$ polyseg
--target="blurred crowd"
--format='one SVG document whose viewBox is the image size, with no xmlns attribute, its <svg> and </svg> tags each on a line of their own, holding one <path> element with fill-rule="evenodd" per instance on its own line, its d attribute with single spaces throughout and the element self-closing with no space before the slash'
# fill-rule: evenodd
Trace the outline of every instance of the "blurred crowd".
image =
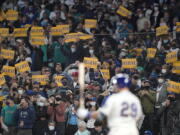
<svg viewBox="0 0 180 135">
<path fill-rule="evenodd" d="M 138 125 L 141 135 L 180 135 L 180 97 L 178 93 L 170 92 L 167 89 L 167 81 L 171 80 L 176 82 L 180 82 L 180 74 L 172 72 L 172 64 L 166 62 L 166 54 L 172 51 L 177 52 L 178 61 L 180 58 L 180 33 L 176 32 L 176 22 L 180 21 L 180 0 L 6 0 L 1 6 L 1 10 L 5 11 L 12 9 L 19 12 L 19 17 L 17 21 L 10 21 L 4 20 L 0 22 L 0 28 L 9 28 L 9 32 L 13 34 L 13 29 L 23 27 L 27 24 L 31 24 L 31 26 L 41 26 L 45 29 L 46 44 L 41 46 L 37 45 L 32 45 L 29 41 L 29 37 L 21 38 L 15 38 L 12 36 L 1 38 L 0 49 L 10 49 L 15 51 L 15 56 L 13 60 L 8 60 L 0 57 L 0 70 L 4 65 L 13 66 L 22 61 L 26 61 L 29 63 L 31 70 L 23 73 L 16 72 L 15 77 L 5 76 L 6 82 L 0 88 L 1 127 L 1 133 L 4 135 L 90 135 L 108 135 L 108 130 L 106 124 L 106 120 L 101 121 L 92 119 L 80 120 L 76 114 L 79 104 L 78 64 L 83 61 L 83 57 L 90 57 L 99 59 L 97 69 L 86 68 L 85 75 L 85 107 L 92 111 L 96 110 L 103 105 L 108 97 L 114 93 L 111 78 L 119 73 L 125 73 L 129 75 L 131 79 L 131 84 L 130 91 L 139 97 L 143 107 L 144 117 Z M 86 40 L 68 43 L 64 43 L 64 36 L 60 36 L 52 37 L 49 33 L 50 28 L 62 24 L 70 24 L 70 32 L 81 32 L 93 35 L 93 39 Z M 137 69 L 123 69 L 121 59 L 125 58 L 136 58 L 138 63 Z M 128 17 L 122 17 L 115 12 L 121 4 L 133 13 Z M 47 84 L 43 85 L 39 82 L 31 80 L 32 75 L 39 75 L 39 74 L 48 76 L 49 80 Z M 155 32 L 156 28 L 163 25 L 167 25 L 170 29 L 168 34 L 157 37 Z M 85 19 L 97 19 L 97 27 L 92 29 L 86 29 L 83 27 Z M 147 48 L 156 48 L 157 52 L 154 58 L 147 58 Z M 110 73 L 110 79 L 104 79 L 99 69 L 108 69 Z M 59 75 L 62 76 L 62 86 L 58 86 L 55 81 L 55 77 Z M 136 52 L 137 49 L 143 49 L 140 53 Z"/>
</svg>

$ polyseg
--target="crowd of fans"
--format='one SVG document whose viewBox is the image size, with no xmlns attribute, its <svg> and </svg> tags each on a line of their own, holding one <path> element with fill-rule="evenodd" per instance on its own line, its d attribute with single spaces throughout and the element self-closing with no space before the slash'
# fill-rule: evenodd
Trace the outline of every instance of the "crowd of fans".
<svg viewBox="0 0 180 135">
<path fill-rule="evenodd" d="M 17 72 L 15 77 L 4 76 L 7 82 L 0 87 L 0 91 L 1 99 L 0 104 L 1 110 L 1 133 L 4 135 L 83 135 L 108 135 L 108 129 L 106 125 L 106 120 L 100 121 L 92 119 L 87 119 L 84 121 L 80 121 L 76 114 L 79 104 L 78 64 L 83 61 L 84 57 L 98 58 L 99 61 L 97 69 L 92 69 L 86 68 L 85 75 L 85 107 L 91 111 L 96 110 L 103 105 L 107 98 L 113 93 L 113 89 L 111 79 L 104 79 L 99 69 L 109 69 L 111 78 L 119 73 L 127 73 L 131 78 L 131 84 L 130 91 L 137 95 L 140 99 L 143 107 L 144 117 L 138 125 L 141 135 L 180 135 L 180 96 L 176 93 L 167 91 L 167 80 L 171 80 L 176 82 L 180 82 L 180 75 L 176 73 L 172 73 L 172 64 L 166 63 L 166 54 L 172 51 L 176 51 L 178 55 L 178 59 L 180 59 L 180 52 L 179 48 L 180 40 L 180 34 L 176 32 L 176 22 L 180 22 L 180 1 L 176 0 L 6 0 L 1 7 L 4 12 L 9 9 L 13 9 L 19 11 L 19 17 L 17 21 L 10 21 L 4 20 L 0 22 L 0 27 L 5 28 L 9 28 L 9 32 L 13 34 L 13 29 L 23 27 L 27 24 L 34 26 L 41 26 L 44 28 L 47 41 L 45 45 L 40 46 L 31 44 L 28 37 L 24 38 L 15 38 L 12 36 L 1 38 L 0 49 L 10 49 L 15 51 L 15 56 L 13 60 L 8 60 L 0 57 L 0 70 L 4 65 L 13 66 L 22 61 L 28 61 L 32 71 L 21 73 Z M 70 32 L 81 32 L 94 35 L 92 39 L 69 43 L 64 43 L 64 36 L 60 36 L 52 37 L 49 33 L 50 28 L 62 24 L 70 24 Z M 136 58 L 138 62 L 137 68 L 133 69 L 123 69 L 121 59 L 124 58 Z M 120 16 L 115 12 L 121 4 L 133 13 L 127 18 Z M 31 76 L 39 74 L 47 75 L 49 79 L 47 84 L 43 85 L 39 82 L 32 80 Z M 96 19 L 98 23 L 97 28 L 89 29 L 84 29 L 84 19 Z M 165 35 L 157 37 L 155 31 L 156 27 L 167 25 L 169 28 L 169 33 Z M 157 48 L 157 52 L 154 58 L 147 58 L 147 48 Z M 55 77 L 59 75 L 63 76 L 62 81 L 62 86 L 59 87 L 55 82 Z M 135 49 L 142 49 L 142 53 L 137 53 Z"/>
</svg>

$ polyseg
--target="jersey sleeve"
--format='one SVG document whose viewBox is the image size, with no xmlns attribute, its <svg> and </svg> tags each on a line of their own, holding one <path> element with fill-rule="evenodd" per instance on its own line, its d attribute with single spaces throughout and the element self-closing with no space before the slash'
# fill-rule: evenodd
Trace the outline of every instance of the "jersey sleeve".
<svg viewBox="0 0 180 135">
<path fill-rule="evenodd" d="M 112 96 L 108 98 L 105 103 L 99 110 L 99 112 L 105 114 L 103 115 L 107 116 L 111 113 L 112 109 L 112 107 L 113 101 Z"/>
</svg>

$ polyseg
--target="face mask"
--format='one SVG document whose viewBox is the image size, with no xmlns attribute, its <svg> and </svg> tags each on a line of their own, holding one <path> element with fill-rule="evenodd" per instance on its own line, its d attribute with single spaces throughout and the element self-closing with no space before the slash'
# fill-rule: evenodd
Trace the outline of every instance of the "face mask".
<svg viewBox="0 0 180 135">
<path fill-rule="evenodd" d="M 89 45 L 84 45 L 83 48 L 87 48 L 88 46 Z"/>
<path fill-rule="evenodd" d="M 163 70 L 160 72 L 165 73 L 167 72 L 166 69 L 161 69 Z"/>
<path fill-rule="evenodd" d="M 71 48 L 72 53 L 74 53 L 76 50 L 76 48 Z"/>
<path fill-rule="evenodd" d="M 167 7 L 163 7 L 164 10 L 167 10 Z"/>
<path fill-rule="evenodd" d="M 124 44 L 124 40 L 122 40 L 121 39 L 120 44 Z"/>
<path fill-rule="evenodd" d="M 89 53 L 92 54 L 94 53 L 94 50 L 89 50 Z"/>
<path fill-rule="evenodd" d="M 141 14 L 139 14 L 139 18 L 142 18 L 144 16 Z"/>
<path fill-rule="evenodd" d="M 121 52 L 119 56 L 122 57 L 126 56 L 126 53 L 125 52 Z"/>
<path fill-rule="evenodd" d="M 169 40 L 165 39 L 167 40 L 163 40 L 164 43 L 168 43 Z"/>
<path fill-rule="evenodd" d="M 104 40 L 102 43 L 102 46 L 106 46 L 106 42 Z"/>
<path fill-rule="evenodd" d="M 159 8 L 158 7 L 154 7 L 154 10 L 157 11 L 158 11 Z"/>
<path fill-rule="evenodd" d="M 51 131 L 55 129 L 55 127 L 53 126 L 49 126 L 49 130 Z"/>
<path fill-rule="evenodd" d="M 18 90 L 18 92 L 21 96 L 24 92 L 23 90 Z"/>
<path fill-rule="evenodd" d="M 160 83 L 163 83 L 164 81 L 164 79 L 158 79 L 159 84 Z"/>
<path fill-rule="evenodd" d="M 54 66 L 54 64 L 52 63 L 48 63 L 48 66 L 53 68 Z"/>
<path fill-rule="evenodd" d="M 43 107 L 44 105 L 44 103 L 42 102 L 37 102 L 37 105 Z"/>
</svg>

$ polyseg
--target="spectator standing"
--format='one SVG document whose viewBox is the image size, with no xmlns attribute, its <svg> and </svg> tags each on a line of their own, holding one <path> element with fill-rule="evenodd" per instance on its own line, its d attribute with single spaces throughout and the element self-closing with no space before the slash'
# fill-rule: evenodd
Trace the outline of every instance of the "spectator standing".
<svg viewBox="0 0 180 135">
<path fill-rule="evenodd" d="M 164 77 L 161 73 L 158 77 L 158 85 L 156 89 L 156 98 L 155 109 L 156 117 L 155 124 L 154 126 L 159 128 L 155 128 L 154 134 L 155 133 L 156 135 L 159 131 L 160 127 L 160 117 L 157 116 L 157 112 L 159 108 L 160 108 L 162 103 L 165 102 L 166 98 L 167 100 L 167 83 L 166 85 Z"/>
<path fill-rule="evenodd" d="M 160 109 L 159 108 L 157 115 L 158 113 L 158 115 L 161 119 L 161 123 L 160 127 L 161 131 L 161 135 L 179 135 L 180 133 L 180 101 L 177 97 L 175 93 L 171 92 L 169 92 L 168 95 L 167 100 L 162 103 Z"/>
<path fill-rule="evenodd" d="M 67 45 L 63 43 L 63 39 L 61 36 L 58 40 L 58 42 L 53 42 L 52 46 L 53 52 L 54 50 L 53 57 L 53 62 L 56 63 L 61 63 L 63 66 L 66 62 L 66 58 L 63 54 L 61 50 L 61 48 L 62 48 L 67 51 L 68 51 Z"/>
<path fill-rule="evenodd" d="M 146 80 L 144 83 L 144 87 L 142 87 L 142 88 L 138 93 L 139 96 L 142 104 L 143 109 L 145 116 L 142 127 L 142 133 L 146 130 L 151 130 L 152 132 L 153 128 L 153 125 L 154 111 L 156 97 L 156 93 L 152 90 L 151 85 L 149 80 Z"/>
<path fill-rule="evenodd" d="M 6 104 L 7 105 L 2 108 L 1 117 L 1 123 L 5 125 L 6 127 L 7 125 L 7 130 L 4 130 L 3 135 L 16 135 L 17 131 L 16 133 L 16 122 L 14 118 L 14 114 L 17 109 L 17 105 L 14 103 L 14 99 L 10 97 L 8 98 L 7 99 Z"/>
<path fill-rule="evenodd" d="M 53 120 L 56 122 L 56 126 L 55 128 L 57 132 L 57 135 L 64 135 L 65 133 L 65 120 L 66 122 L 65 117 L 66 105 L 65 101 L 63 101 L 59 95 L 57 97 L 56 95 L 55 102 L 54 106 L 53 104 L 50 104 L 48 107 L 48 114 L 51 118 Z"/>
<path fill-rule="evenodd" d="M 19 109 L 16 110 L 14 117 L 15 118 L 17 122 L 17 126 L 18 130 L 17 135 L 32 135 L 32 131 L 33 125 L 35 121 L 35 111 L 33 107 L 31 106 L 30 105 L 29 100 L 25 98 L 21 99 L 21 102 L 19 106 Z"/>
<path fill-rule="evenodd" d="M 78 118 L 77 114 L 76 114 L 79 103 L 79 101 L 78 100 L 74 100 L 74 103 L 70 105 L 70 106 L 67 112 L 67 118 L 68 116 L 67 121 L 67 129 L 66 127 L 67 131 L 66 129 L 66 135 L 74 135 L 78 128 Z"/>
<path fill-rule="evenodd" d="M 48 118 L 47 109 L 47 105 L 46 98 L 45 98 L 41 96 L 37 99 L 37 101 L 35 106 L 36 114 L 36 121 L 33 128 L 33 135 L 44 135 L 45 130 L 46 131 L 48 127 L 47 128 L 48 122 Z"/>
</svg>

